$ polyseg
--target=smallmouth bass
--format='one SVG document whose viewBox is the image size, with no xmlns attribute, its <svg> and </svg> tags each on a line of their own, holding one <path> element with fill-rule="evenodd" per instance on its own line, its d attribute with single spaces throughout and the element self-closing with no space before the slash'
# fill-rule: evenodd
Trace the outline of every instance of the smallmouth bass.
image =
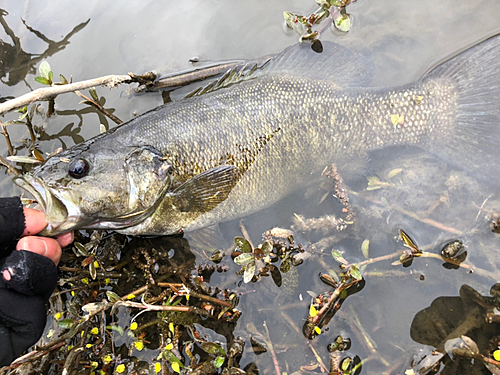
<svg viewBox="0 0 500 375">
<path fill-rule="evenodd" d="M 319 172 L 328 164 L 340 165 L 352 158 L 373 150 L 396 145 L 415 145 L 493 184 L 500 184 L 500 169 L 495 159 L 500 137 L 500 37 L 493 37 L 443 63 L 416 82 L 399 87 L 385 88 L 368 87 L 373 71 L 373 64 L 364 57 L 336 44 L 324 43 L 324 52 L 317 54 L 306 44 L 292 46 L 279 54 L 260 70 L 231 84 L 221 83 L 217 89 L 161 106 L 111 130 L 55 155 L 26 175 L 14 179 L 15 183 L 29 191 L 43 207 L 48 221 L 44 234 L 51 235 L 82 228 L 109 229 L 132 235 L 162 235 L 191 230 L 245 216 L 266 207 L 309 183 L 311 174 Z"/>
</svg>

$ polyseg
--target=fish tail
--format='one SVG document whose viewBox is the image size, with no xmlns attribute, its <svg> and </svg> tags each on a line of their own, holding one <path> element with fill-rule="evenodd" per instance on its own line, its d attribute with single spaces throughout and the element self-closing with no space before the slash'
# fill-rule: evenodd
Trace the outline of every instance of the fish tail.
<svg viewBox="0 0 500 375">
<path fill-rule="evenodd" d="M 452 134 L 443 142 L 442 140 L 431 146 L 431 151 L 450 163 L 454 164 L 480 179 L 496 185 L 500 185 L 500 35 L 489 39 L 465 51 L 434 69 L 424 77 L 424 81 L 444 79 L 453 83 L 456 89 L 456 104 Z"/>
</svg>

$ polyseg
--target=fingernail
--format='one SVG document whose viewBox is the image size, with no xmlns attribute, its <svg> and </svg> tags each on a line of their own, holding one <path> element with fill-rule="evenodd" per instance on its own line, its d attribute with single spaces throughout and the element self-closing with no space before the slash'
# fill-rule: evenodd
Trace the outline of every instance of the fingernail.
<svg viewBox="0 0 500 375">
<path fill-rule="evenodd" d="M 19 250 L 25 250 L 29 251 L 34 252 L 41 255 L 46 256 L 48 249 L 47 244 L 43 239 L 35 237 L 23 237 L 18 243 L 16 247 Z"/>
</svg>

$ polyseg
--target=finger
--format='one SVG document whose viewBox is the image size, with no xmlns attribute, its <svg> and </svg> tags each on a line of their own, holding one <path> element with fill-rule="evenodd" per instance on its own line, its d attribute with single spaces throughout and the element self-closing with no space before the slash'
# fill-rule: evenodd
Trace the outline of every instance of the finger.
<svg viewBox="0 0 500 375">
<path fill-rule="evenodd" d="M 72 230 L 71 232 L 67 232 L 56 236 L 56 239 L 62 248 L 67 246 L 73 242 L 74 238 L 74 233 Z"/>
<path fill-rule="evenodd" d="M 47 224 L 44 213 L 40 211 L 33 209 L 27 208 L 23 208 L 25 219 L 25 228 L 23 234 L 25 236 L 33 235 L 39 232 L 44 229 Z"/>
<path fill-rule="evenodd" d="M 56 239 L 44 237 L 28 236 L 20 239 L 17 244 L 16 250 L 25 250 L 33 252 L 44 256 L 50 259 L 57 265 L 60 260 L 62 252 L 61 247 Z"/>
</svg>

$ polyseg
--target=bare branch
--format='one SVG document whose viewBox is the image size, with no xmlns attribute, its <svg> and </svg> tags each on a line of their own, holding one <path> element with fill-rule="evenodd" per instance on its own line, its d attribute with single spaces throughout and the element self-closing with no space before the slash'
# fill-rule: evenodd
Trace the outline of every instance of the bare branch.
<svg viewBox="0 0 500 375">
<path fill-rule="evenodd" d="M 139 81 L 129 75 L 109 75 L 103 77 L 69 84 L 61 85 L 57 85 L 45 88 L 40 88 L 17 98 L 10 100 L 0 104 L 0 115 L 1 115 L 9 111 L 23 107 L 37 101 L 43 100 L 65 93 L 73 92 L 77 90 L 81 90 L 96 86 L 107 86 L 112 88 L 122 83 L 131 83 Z"/>
</svg>

